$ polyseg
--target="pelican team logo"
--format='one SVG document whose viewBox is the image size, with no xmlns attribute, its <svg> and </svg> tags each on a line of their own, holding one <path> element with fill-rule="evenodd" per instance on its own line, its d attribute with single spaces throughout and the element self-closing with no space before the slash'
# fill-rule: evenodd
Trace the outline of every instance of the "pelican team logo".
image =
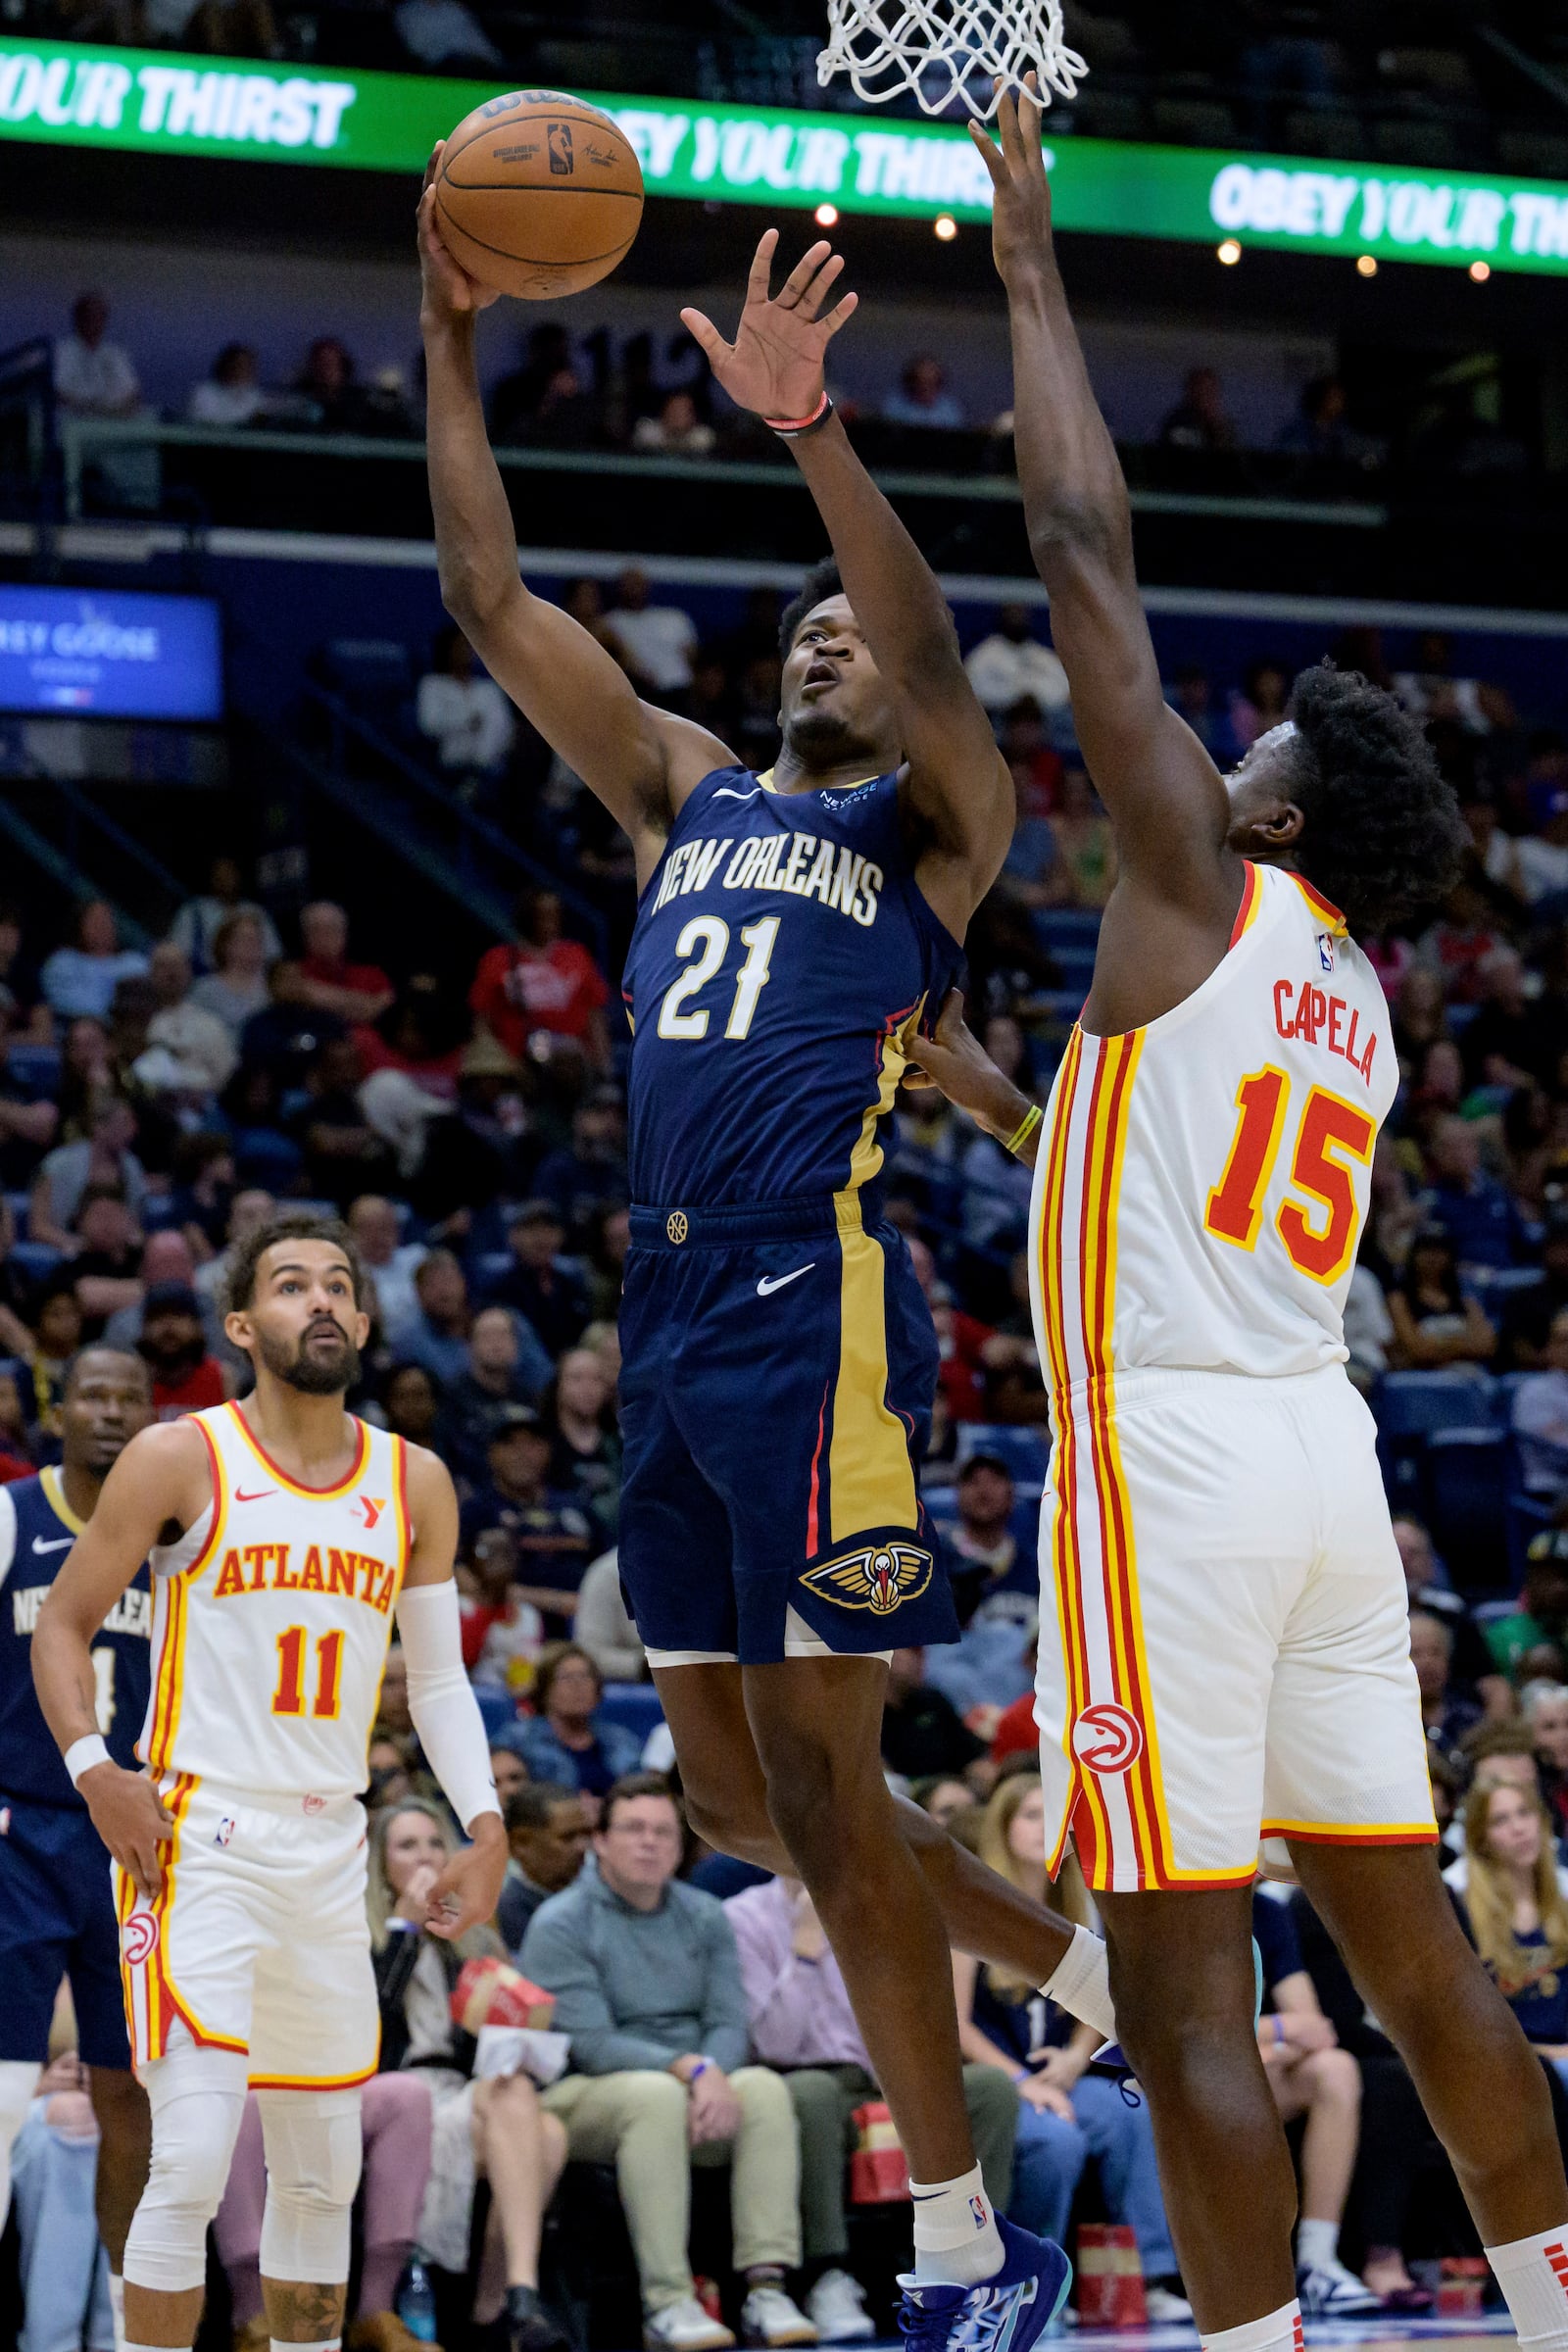
<svg viewBox="0 0 1568 2352">
<path fill-rule="evenodd" d="M 1072 1727 L 1071 1743 L 1074 1755 L 1096 1776 L 1126 1773 L 1144 1752 L 1145 1739 L 1142 1725 L 1130 1711 L 1114 1701 L 1094 1702 L 1079 1713 Z"/>
<path fill-rule="evenodd" d="M 674 1211 L 666 1218 L 666 1235 L 671 1244 L 678 1246 L 686 1241 L 689 1231 L 689 1222 L 684 1212 Z"/>
<path fill-rule="evenodd" d="M 894 1542 L 868 1546 L 805 1573 L 801 1582 L 817 1596 L 854 1610 L 866 1609 L 879 1616 L 890 1615 L 903 1604 L 921 1596 L 931 1582 L 934 1564 L 931 1552 L 907 1544 Z"/>
<path fill-rule="evenodd" d="M 140 1912 L 133 1915 L 125 1925 L 122 1936 L 122 1949 L 125 1962 L 132 1967 L 140 1966 L 148 1960 L 158 1945 L 160 1930 L 157 1917 L 148 1912 Z"/>
</svg>

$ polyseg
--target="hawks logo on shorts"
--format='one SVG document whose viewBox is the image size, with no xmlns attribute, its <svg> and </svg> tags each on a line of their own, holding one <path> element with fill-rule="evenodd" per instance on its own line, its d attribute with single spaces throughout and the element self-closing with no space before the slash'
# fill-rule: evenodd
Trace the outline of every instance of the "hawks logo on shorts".
<svg viewBox="0 0 1568 2352">
<path fill-rule="evenodd" d="M 1071 1742 L 1074 1754 L 1087 1769 L 1097 1775 L 1125 1773 L 1137 1762 L 1145 1747 L 1144 1730 L 1136 1717 L 1126 1708 L 1112 1701 L 1102 1701 L 1083 1708 L 1074 1721 Z"/>
<path fill-rule="evenodd" d="M 805 1574 L 800 1581 L 814 1593 L 841 1606 L 886 1616 L 924 1592 L 931 1580 L 934 1564 L 932 1554 L 923 1548 L 896 1542 L 862 1548 L 848 1556 L 824 1563 Z"/>
</svg>

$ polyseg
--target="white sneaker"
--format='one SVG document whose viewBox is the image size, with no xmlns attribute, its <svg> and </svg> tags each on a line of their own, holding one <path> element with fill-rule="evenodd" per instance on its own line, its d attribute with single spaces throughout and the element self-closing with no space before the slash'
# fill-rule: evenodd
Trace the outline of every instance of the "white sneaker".
<svg viewBox="0 0 1568 2352">
<path fill-rule="evenodd" d="M 1360 2316 L 1382 2309 L 1382 2300 L 1337 2258 L 1331 2262 L 1299 2269 L 1297 2276 L 1298 2295 L 1303 2317 L 1314 2319 L 1338 2319 Z"/>
<path fill-rule="evenodd" d="M 768 2348 L 815 2344 L 818 2339 L 818 2329 L 782 2288 L 770 2284 L 752 2288 L 746 2297 L 741 2314 L 742 2334 L 747 2344 Z"/>
<path fill-rule="evenodd" d="M 711 2320 L 696 2297 L 685 2297 L 644 2317 L 644 2344 L 647 2352 L 731 2352 L 736 2340 L 733 2334 L 717 2321 Z"/>
<path fill-rule="evenodd" d="M 1146 2287 L 1146 2304 L 1149 2323 L 1155 2326 L 1191 2324 L 1193 2316 L 1191 2304 L 1172 2289 L 1158 2286 Z"/>
<path fill-rule="evenodd" d="M 806 2312 L 823 2344 L 842 2344 L 872 2340 L 876 2333 L 875 2325 L 865 2310 L 863 2291 L 858 2281 L 843 2269 L 833 2268 L 820 2275 L 806 2298 Z"/>
</svg>

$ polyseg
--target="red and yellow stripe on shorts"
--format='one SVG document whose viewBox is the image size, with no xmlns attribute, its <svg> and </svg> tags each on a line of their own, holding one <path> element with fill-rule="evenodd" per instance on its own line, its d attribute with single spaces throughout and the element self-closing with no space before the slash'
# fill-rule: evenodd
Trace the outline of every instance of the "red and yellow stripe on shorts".
<svg viewBox="0 0 1568 2352">
<path fill-rule="evenodd" d="M 115 1865 L 115 1895 L 120 1932 L 122 1984 L 134 2069 L 167 2054 L 171 2032 L 176 2023 L 184 2025 L 194 2040 L 205 2045 L 245 2052 L 246 2042 L 213 2034 L 203 2028 L 174 1982 L 169 1949 L 170 1926 L 176 1897 L 181 1838 L 186 1816 L 200 1784 L 196 1775 L 178 1774 L 162 1782 L 160 1793 L 175 1825 L 162 1852 L 163 1874 L 159 1891 L 150 1903 L 142 1900 L 129 1875 Z"/>
</svg>

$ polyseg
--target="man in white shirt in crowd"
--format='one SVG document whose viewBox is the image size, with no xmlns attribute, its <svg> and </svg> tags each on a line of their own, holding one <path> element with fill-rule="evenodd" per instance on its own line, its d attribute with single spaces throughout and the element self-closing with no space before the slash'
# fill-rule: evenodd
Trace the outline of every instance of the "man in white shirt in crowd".
<svg viewBox="0 0 1568 2352">
<path fill-rule="evenodd" d="M 503 771 L 516 732 L 512 705 L 495 681 L 479 665 L 472 649 L 459 628 L 446 629 L 436 643 L 434 667 L 417 682 L 416 716 L 419 731 L 435 745 L 440 767 L 455 780 L 493 778 Z"/>
<path fill-rule="evenodd" d="M 995 631 L 970 650 L 964 664 L 971 686 L 993 719 L 999 719 L 1022 700 L 1033 699 L 1049 720 L 1067 708 L 1070 698 L 1065 670 L 1055 651 L 1033 636 L 1030 608 L 1019 602 L 1001 607 Z"/>
<path fill-rule="evenodd" d="M 616 585 L 616 603 L 602 624 L 613 649 L 639 689 L 657 701 L 685 692 L 691 685 L 699 635 L 691 616 L 680 607 L 651 603 L 651 584 L 646 573 L 633 566 L 621 574 Z"/>
<path fill-rule="evenodd" d="M 148 1026 L 148 1044 L 164 1047 L 197 1071 L 207 1089 L 216 1094 L 226 1084 L 238 1061 L 238 1051 L 229 1027 L 208 1008 L 189 1000 L 193 974 L 188 956 L 172 940 L 162 941 L 150 953 L 147 973 L 159 1004 Z"/>
<path fill-rule="evenodd" d="M 137 412 L 141 399 L 139 379 L 133 363 L 124 348 L 108 340 L 109 307 L 103 295 L 91 292 L 78 295 L 72 312 L 72 333 L 55 344 L 54 380 L 56 395 L 64 407 L 76 414 L 101 416 L 129 416 Z"/>
</svg>

